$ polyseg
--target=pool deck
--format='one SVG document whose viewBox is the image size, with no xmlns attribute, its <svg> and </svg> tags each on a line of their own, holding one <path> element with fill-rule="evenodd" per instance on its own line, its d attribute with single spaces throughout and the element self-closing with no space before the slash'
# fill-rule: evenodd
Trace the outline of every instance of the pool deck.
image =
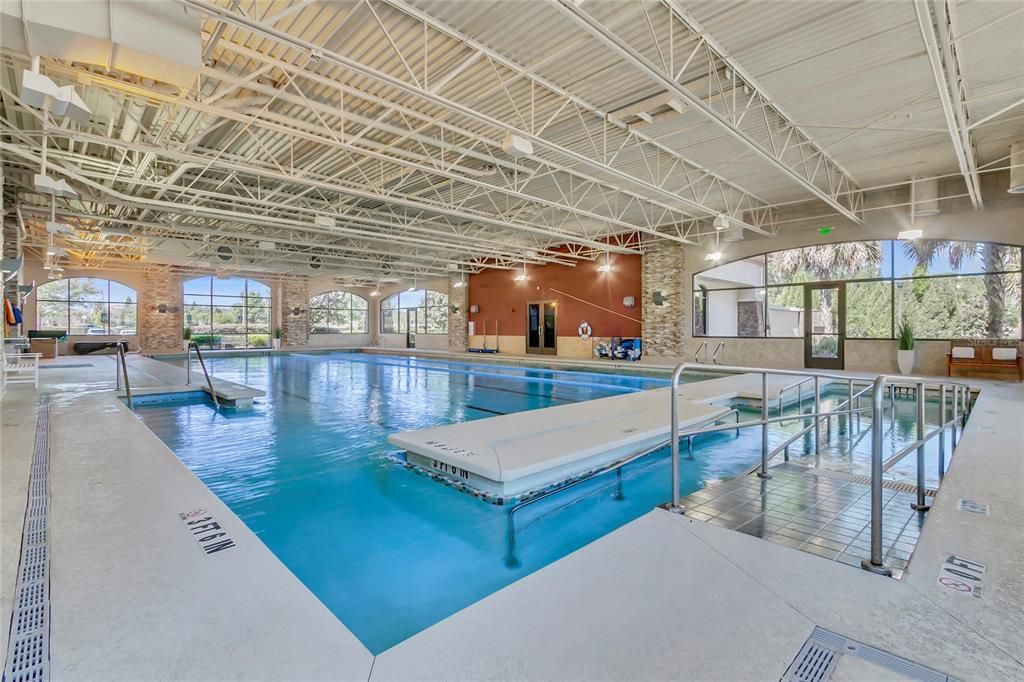
<svg viewBox="0 0 1024 682">
<path fill-rule="evenodd" d="M 0 618 L 9 623 L 39 394 L 52 394 L 50 430 L 51 678 L 120 680 L 303 679 L 779 679 L 817 625 L 965 680 L 1024 679 L 1024 536 L 1022 532 L 1024 465 L 1024 384 L 978 380 L 981 392 L 903 580 L 888 579 L 707 523 L 655 510 L 374 657 L 174 455 L 113 394 L 113 362 L 88 356 L 47 362 L 38 392 L 27 386 L 9 386 L 0 403 L 3 425 L 0 518 Z M 227 530 L 237 546 L 210 556 L 201 551 L 178 515 L 199 508 L 210 511 Z M 952 554 L 986 564 L 982 598 L 963 595 L 937 583 L 942 563 Z M 961 497 L 990 504 L 989 516 L 959 510 Z M 139 367 L 132 385 L 160 386 L 164 381 Z M 834 679 L 866 672 L 845 655 Z M 94 367 L 55 367 L 86 362 Z"/>
</svg>

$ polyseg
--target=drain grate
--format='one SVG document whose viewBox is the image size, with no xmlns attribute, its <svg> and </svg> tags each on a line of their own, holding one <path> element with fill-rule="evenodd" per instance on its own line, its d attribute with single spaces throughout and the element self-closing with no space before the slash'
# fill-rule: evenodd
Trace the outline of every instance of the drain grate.
<svg viewBox="0 0 1024 682">
<path fill-rule="evenodd" d="M 49 559 L 47 526 L 48 518 L 48 491 L 49 451 L 48 434 L 49 396 L 41 396 L 30 476 L 17 583 L 15 589 L 15 607 L 11 615 L 8 648 L 4 666 L 3 682 L 46 682 L 49 678 Z"/>
<path fill-rule="evenodd" d="M 823 682 L 829 679 L 841 656 L 846 655 L 856 656 L 875 665 L 913 680 L 924 682 L 955 682 L 955 678 L 886 651 L 873 647 L 820 627 L 816 627 L 782 678 L 782 682 Z"/>
</svg>

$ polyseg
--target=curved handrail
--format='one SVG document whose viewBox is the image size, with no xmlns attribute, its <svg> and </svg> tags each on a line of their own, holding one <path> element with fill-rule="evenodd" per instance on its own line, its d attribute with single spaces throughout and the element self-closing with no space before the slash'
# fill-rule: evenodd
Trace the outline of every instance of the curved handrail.
<svg viewBox="0 0 1024 682">
<path fill-rule="evenodd" d="M 724 357 L 725 345 L 724 341 L 718 344 L 712 354 L 712 364 L 719 365 L 718 356 L 719 352 L 722 351 Z"/>
<path fill-rule="evenodd" d="M 187 384 L 191 384 L 191 352 L 194 347 L 195 351 L 208 385 L 208 389 L 215 406 L 219 408 L 220 404 L 210 376 L 205 365 L 198 343 L 194 341 L 190 341 L 186 351 L 186 366 Z"/>
<path fill-rule="evenodd" d="M 116 357 L 115 362 L 120 365 L 120 369 L 122 373 L 125 386 L 125 390 L 129 409 L 134 410 L 132 393 L 128 377 L 126 359 L 127 342 L 116 342 Z M 117 377 L 117 368 L 115 372 Z"/>
</svg>

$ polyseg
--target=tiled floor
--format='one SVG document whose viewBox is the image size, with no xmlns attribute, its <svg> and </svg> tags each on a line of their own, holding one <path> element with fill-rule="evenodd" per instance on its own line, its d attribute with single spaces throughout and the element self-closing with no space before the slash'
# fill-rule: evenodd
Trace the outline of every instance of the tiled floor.
<svg viewBox="0 0 1024 682">
<path fill-rule="evenodd" d="M 868 485 L 832 476 L 827 470 L 809 468 L 793 463 L 784 463 L 771 468 L 772 479 L 765 480 L 750 475 L 723 482 L 683 498 L 687 516 L 860 568 L 862 559 L 870 558 L 870 489 Z M 895 577 L 901 577 L 916 543 L 926 515 L 913 510 L 914 494 L 883 488 L 883 550 L 885 563 L 893 567 Z"/>
</svg>

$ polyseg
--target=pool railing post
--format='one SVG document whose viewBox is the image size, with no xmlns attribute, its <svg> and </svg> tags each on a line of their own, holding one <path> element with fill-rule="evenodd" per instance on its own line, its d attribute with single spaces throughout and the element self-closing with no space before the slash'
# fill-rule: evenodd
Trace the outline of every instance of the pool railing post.
<svg viewBox="0 0 1024 682">
<path fill-rule="evenodd" d="M 926 415 L 925 411 L 924 382 L 917 382 L 916 387 L 917 394 L 916 399 L 916 438 L 919 444 L 917 451 L 917 475 L 916 479 L 917 491 L 916 503 L 912 504 L 912 508 L 918 511 L 927 511 L 931 508 L 927 503 L 925 497 L 925 421 Z"/>
<path fill-rule="evenodd" d="M 874 381 L 872 393 L 872 411 L 871 470 L 871 488 L 870 492 L 871 510 L 871 528 L 870 559 L 862 560 L 862 568 L 875 573 L 888 576 L 892 576 L 892 569 L 883 563 L 882 540 L 882 481 L 883 471 L 882 452 L 883 430 L 885 375 L 880 375 Z"/>
<path fill-rule="evenodd" d="M 768 471 L 768 399 L 767 380 L 768 372 L 761 372 L 762 394 L 762 400 L 761 451 L 761 467 L 757 474 L 759 478 L 765 479 L 772 478 Z"/>
<path fill-rule="evenodd" d="M 672 492 L 669 510 L 675 513 L 684 514 L 686 509 L 681 505 L 680 494 L 680 470 L 678 407 L 678 393 L 680 378 L 685 367 L 685 363 L 676 366 L 671 380 L 670 413 L 671 463 L 671 476 Z"/>
<path fill-rule="evenodd" d="M 940 483 L 944 476 L 945 458 L 946 426 L 947 426 L 946 413 L 947 391 L 947 386 L 944 382 L 940 387 L 939 416 L 938 420 L 940 426 L 938 452 L 938 475 Z"/>
</svg>

